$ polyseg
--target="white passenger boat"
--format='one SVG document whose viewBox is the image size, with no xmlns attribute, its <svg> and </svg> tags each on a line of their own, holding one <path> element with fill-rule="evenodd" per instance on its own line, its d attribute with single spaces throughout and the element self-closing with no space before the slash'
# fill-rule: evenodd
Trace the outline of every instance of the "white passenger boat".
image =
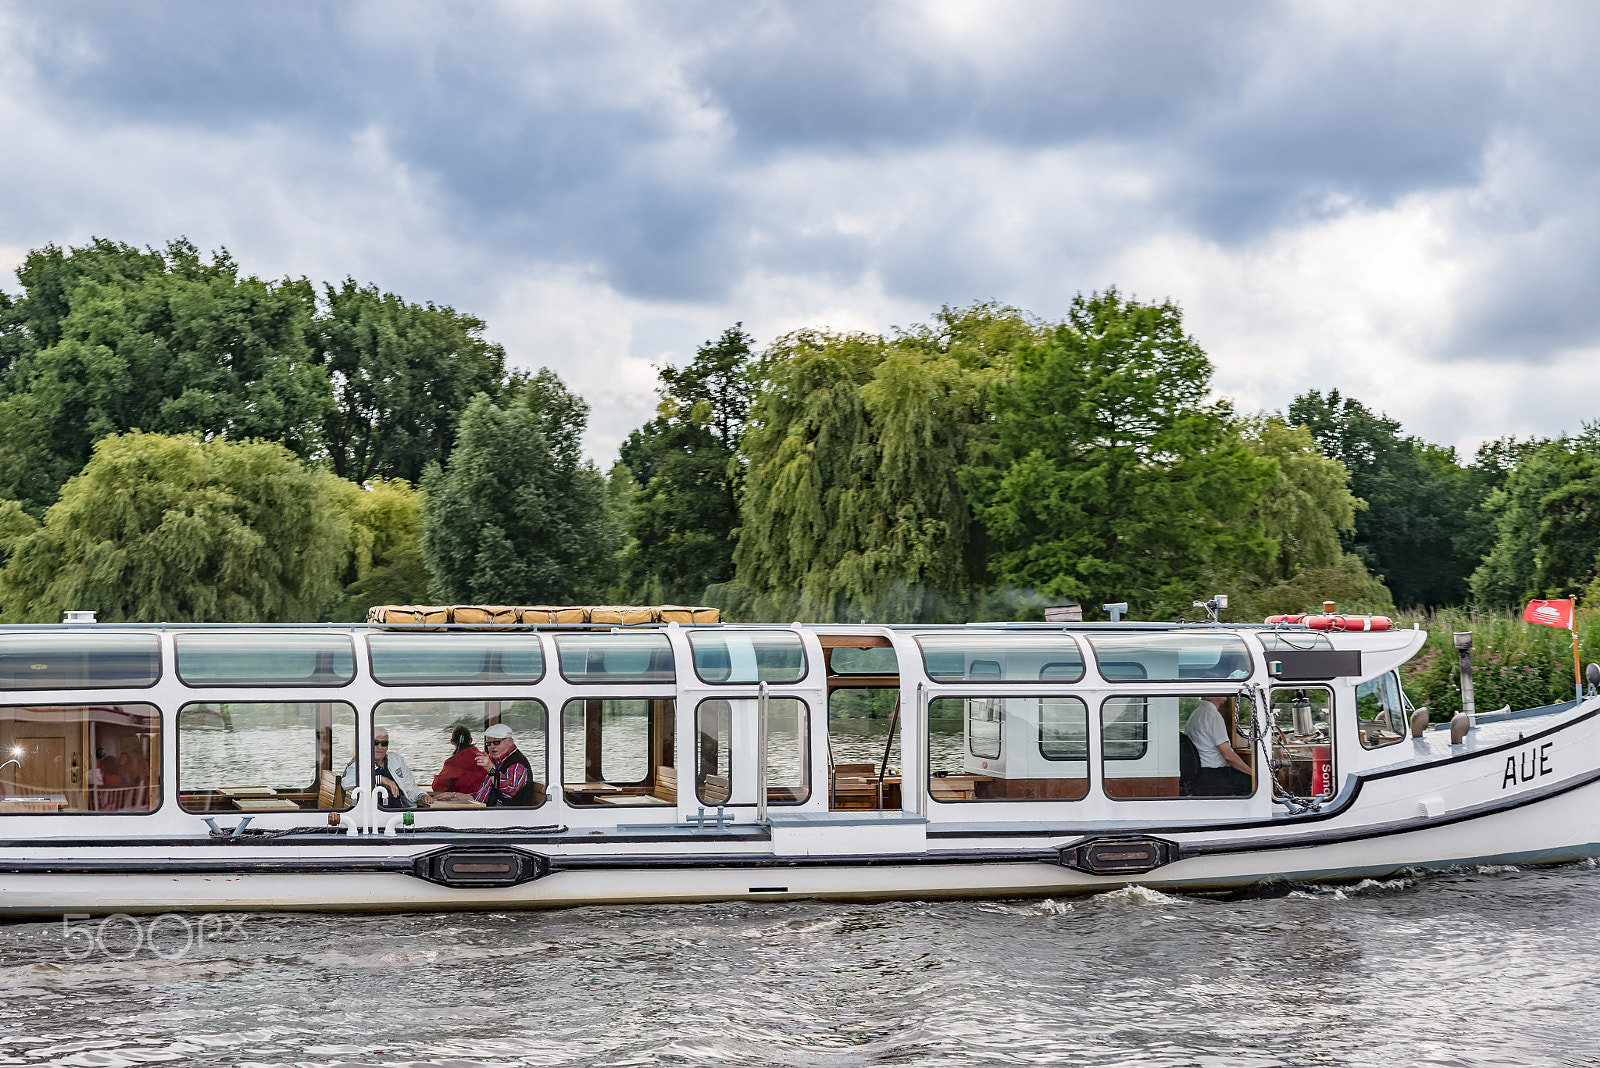
<svg viewBox="0 0 1600 1068">
<path fill-rule="evenodd" d="M 1130 884 L 1211 891 L 1277 880 L 1345 880 L 1462 863 L 1554 864 L 1600 853 L 1600 697 L 1481 717 L 1458 744 L 1444 726 L 1411 735 L 1398 669 L 1423 646 L 1422 631 L 1321 631 L 1303 627 L 1124 623 L 948 626 L 542 625 L 508 627 L 67 625 L 0 627 L 0 909 L 13 916 L 188 910 L 414 910 L 815 897 L 843 899 L 1056 896 Z M 1219 730 L 1244 773 L 1203 767 L 1201 718 Z"/>
</svg>

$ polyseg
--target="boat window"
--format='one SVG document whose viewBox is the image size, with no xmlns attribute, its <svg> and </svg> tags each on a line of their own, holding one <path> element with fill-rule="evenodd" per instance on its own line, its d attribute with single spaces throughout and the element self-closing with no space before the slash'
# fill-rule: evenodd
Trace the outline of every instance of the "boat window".
<svg viewBox="0 0 1600 1068">
<path fill-rule="evenodd" d="M 665 635 L 657 633 L 611 633 L 595 634 L 581 633 L 556 635 L 561 674 L 571 683 L 675 682 L 673 651 Z"/>
<path fill-rule="evenodd" d="M 828 748 L 830 769 L 829 804 L 831 809 L 900 809 L 900 746 L 899 689 L 895 687 L 852 686 L 832 690 L 828 696 Z"/>
<path fill-rule="evenodd" d="M 1364 747 L 1376 748 L 1404 740 L 1410 730 L 1398 679 L 1395 673 L 1390 672 L 1376 678 L 1359 684 L 1356 690 L 1357 717 L 1359 736 Z"/>
<path fill-rule="evenodd" d="M 714 684 L 747 684 L 765 681 L 779 683 L 797 683 L 806 673 L 806 660 L 800 635 L 791 631 L 762 631 L 694 630 L 688 634 L 697 675 L 701 681 Z"/>
<path fill-rule="evenodd" d="M 725 700 L 708 700 L 701 703 L 697 711 L 697 744 L 696 797 L 702 804 L 721 805 L 730 801 L 732 752 L 732 704 Z"/>
<path fill-rule="evenodd" d="M 997 698 L 968 699 L 968 753 L 972 756 L 984 759 L 998 759 L 1001 754 L 1005 710 L 1003 699 Z"/>
<path fill-rule="evenodd" d="M 474 808 L 487 803 L 495 807 L 536 807 L 546 801 L 548 780 L 546 707 L 536 699 L 507 700 L 385 701 L 374 707 L 374 737 L 385 733 L 389 740 L 387 757 L 391 764 L 398 758 L 404 763 L 418 790 L 431 794 L 428 807 L 439 809 Z M 485 753 L 484 730 L 497 722 L 511 728 L 514 753 L 527 762 L 527 792 L 506 797 L 482 790 L 487 775 L 476 759 Z M 353 767 L 341 778 L 348 789 Z M 497 751 L 494 755 L 504 763 L 510 753 Z"/>
<path fill-rule="evenodd" d="M 1023 633 L 1001 634 L 956 632 L 921 635 L 916 638 L 929 676 L 933 681 L 945 683 L 974 683 L 1052 681 L 1073 682 L 1084 676 L 1083 657 L 1075 641 L 1064 633 Z"/>
<path fill-rule="evenodd" d="M 149 687 L 160 678 L 160 658 L 158 638 L 154 633 L 79 631 L 22 633 L 0 636 L 0 689 L 20 690 Z"/>
<path fill-rule="evenodd" d="M 368 636 L 373 677 L 385 685 L 476 684 L 484 685 L 527 684 L 539 682 L 544 673 L 543 651 L 535 634 L 476 634 L 376 633 Z"/>
<path fill-rule="evenodd" d="M 900 671 L 895 649 L 886 647 L 854 648 L 840 647 L 831 649 L 828 662 L 829 673 L 836 675 L 896 675 Z"/>
<path fill-rule="evenodd" d="M 1093 648 L 1102 676 L 1108 681 L 1146 680 L 1157 681 L 1206 680 L 1234 680 L 1248 678 L 1252 671 L 1252 663 L 1245 643 L 1237 634 L 1213 631 L 1182 631 L 1090 635 L 1088 640 Z"/>
<path fill-rule="evenodd" d="M 1326 634 L 1310 631 L 1264 631 L 1257 634 L 1266 652 L 1290 651 L 1333 650 L 1333 644 Z"/>
<path fill-rule="evenodd" d="M 1052 761 L 1086 761 L 1088 757 L 1087 742 L 1087 710 L 1083 701 L 1075 697 L 1051 697 L 1039 699 L 1039 753 L 1044 759 Z"/>
<path fill-rule="evenodd" d="M 189 686 L 341 686 L 350 683 L 355 673 L 353 646 L 349 635 L 333 633 L 272 633 L 227 631 L 204 633 L 181 633 L 175 636 L 178 676 Z"/>
<path fill-rule="evenodd" d="M 702 702 L 697 709 L 697 734 L 696 797 L 702 805 L 719 805 L 729 802 L 735 752 L 753 753 L 759 734 L 757 698 L 713 698 Z M 810 797 L 808 716 L 806 704 L 795 698 L 774 696 L 768 699 L 766 755 L 767 802 L 776 805 L 804 803 Z M 735 803 L 749 804 L 749 795 L 731 797 Z M 735 740 L 735 724 L 747 740 L 741 744 Z"/>
<path fill-rule="evenodd" d="M 1255 766 L 1250 738 L 1251 704 L 1235 693 L 1203 696 L 1146 694 L 1109 696 L 1101 705 L 1102 767 L 1105 794 L 1113 799 L 1248 798 L 1254 794 L 1254 775 L 1227 761 L 1220 749 L 1226 745 L 1247 769 Z"/>
<path fill-rule="evenodd" d="M 1102 707 L 1102 747 L 1105 760 L 1139 760 L 1148 753 L 1149 737 L 1149 709 L 1148 698 L 1137 696 L 1120 696 L 1107 699 Z"/>
<path fill-rule="evenodd" d="M 574 805 L 671 805 L 677 803 L 677 775 L 671 727 L 676 703 L 670 699 L 578 699 L 569 700 L 563 708 L 562 734 L 563 756 L 563 786 L 567 802 Z"/>
<path fill-rule="evenodd" d="M 1334 773 L 1332 731 L 1332 692 L 1324 687 L 1276 688 L 1271 692 L 1272 712 L 1271 747 L 1275 774 L 1283 790 L 1301 799 L 1333 794 Z"/>
<path fill-rule="evenodd" d="M 1016 800 L 1077 800 L 1088 793 L 1087 706 L 1075 696 L 1027 697 L 984 697 L 939 697 L 929 702 L 929 790 L 932 800 L 944 803 Z"/>
<path fill-rule="evenodd" d="M 349 808 L 350 800 L 339 779 L 355 758 L 355 709 L 345 702 L 196 702 L 183 706 L 177 715 L 180 806 L 191 812 L 267 813 Z"/>
<path fill-rule="evenodd" d="M 84 706 L 0 706 L 0 815 L 75 813 L 141 813 L 155 810 L 160 804 L 161 743 L 159 711 L 148 703 Z"/>
</svg>

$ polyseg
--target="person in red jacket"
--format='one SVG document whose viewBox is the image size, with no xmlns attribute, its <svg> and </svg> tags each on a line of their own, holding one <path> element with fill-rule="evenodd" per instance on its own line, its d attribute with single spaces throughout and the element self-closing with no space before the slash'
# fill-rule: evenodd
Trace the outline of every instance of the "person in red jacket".
<svg viewBox="0 0 1600 1068">
<path fill-rule="evenodd" d="M 433 792 L 465 795 L 463 799 L 469 798 L 479 790 L 487 774 L 478 764 L 478 757 L 482 755 L 481 750 L 473 744 L 472 734 L 467 727 L 458 724 L 452 732 L 451 741 L 455 751 L 432 781 Z"/>
</svg>

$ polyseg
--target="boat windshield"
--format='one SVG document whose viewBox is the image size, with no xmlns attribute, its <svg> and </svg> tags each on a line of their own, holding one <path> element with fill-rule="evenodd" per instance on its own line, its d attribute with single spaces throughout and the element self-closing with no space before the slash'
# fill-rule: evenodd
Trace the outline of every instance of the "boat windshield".
<svg viewBox="0 0 1600 1068">
<path fill-rule="evenodd" d="M 1236 634 L 1223 631 L 1183 631 L 1089 635 L 1089 641 L 1094 650 L 1100 674 L 1108 681 L 1238 680 L 1248 678 L 1252 671 L 1250 656 L 1243 640 Z"/>
<path fill-rule="evenodd" d="M 1075 641 L 1064 633 L 947 633 L 919 635 L 917 639 L 929 677 L 936 682 L 955 683 L 1036 682 L 1040 681 L 1073 682 L 1084 676 L 1084 658 Z"/>
</svg>

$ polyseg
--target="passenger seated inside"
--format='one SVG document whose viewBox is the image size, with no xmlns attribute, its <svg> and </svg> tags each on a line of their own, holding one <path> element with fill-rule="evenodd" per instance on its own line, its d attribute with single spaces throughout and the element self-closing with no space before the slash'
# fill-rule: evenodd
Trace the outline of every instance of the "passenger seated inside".
<svg viewBox="0 0 1600 1068">
<path fill-rule="evenodd" d="M 374 734 L 372 763 L 374 786 L 384 790 L 387 796 L 380 799 L 378 807 L 388 810 L 406 810 L 430 805 L 430 797 L 416 782 L 412 773 L 400 754 L 390 752 L 388 732 L 379 727 Z M 347 792 L 357 786 L 356 761 L 352 760 L 341 778 L 341 784 Z"/>
<path fill-rule="evenodd" d="M 478 756 L 477 764 L 484 772 L 486 777 L 474 795 L 475 800 L 489 807 L 533 807 L 536 803 L 536 789 L 529 762 L 518 750 L 509 726 L 497 723 L 487 728 L 484 733 L 484 747 L 486 752 Z"/>
<path fill-rule="evenodd" d="M 488 775 L 479 765 L 479 760 L 484 754 L 473 742 L 471 731 L 465 725 L 456 725 L 451 734 L 451 743 L 454 750 L 432 782 L 432 794 L 435 799 L 456 802 L 471 801 Z"/>
<path fill-rule="evenodd" d="M 1253 791 L 1253 780 L 1250 767 L 1233 748 L 1227 725 L 1213 698 L 1202 699 L 1189 716 L 1184 732 L 1194 745 L 1200 765 L 1192 790 L 1192 796 L 1249 796 Z"/>
</svg>

